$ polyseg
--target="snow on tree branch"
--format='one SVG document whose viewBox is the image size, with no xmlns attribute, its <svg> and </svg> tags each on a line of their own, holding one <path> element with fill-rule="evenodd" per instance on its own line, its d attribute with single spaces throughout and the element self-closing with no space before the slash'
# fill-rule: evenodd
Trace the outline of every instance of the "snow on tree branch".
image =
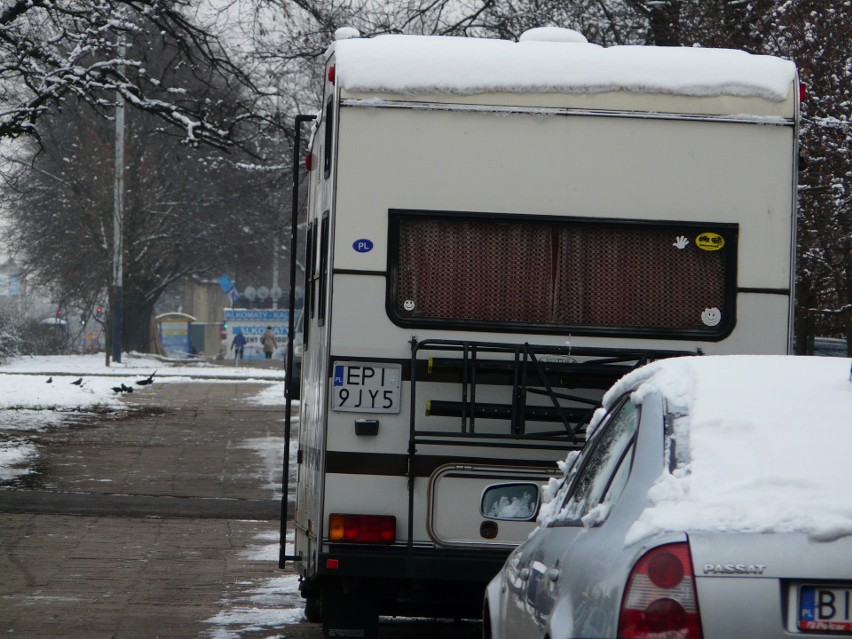
<svg viewBox="0 0 852 639">
<path fill-rule="evenodd" d="M 38 121 L 51 109 L 62 109 L 71 97 L 84 101 L 108 116 L 119 92 L 132 107 L 154 114 L 182 133 L 186 141 L 193 144 L 204 143 L 223 149 L 231 148 L 237 141 L 234 127 L 237 120 L 252 116 L 250 104 L 240 102 L 239 89 L 252 89 L 251 82 L 239 66 L 233 63 L 217 38 L 192 22 L 185 13 L 190 7 L 189 3 L 164 0 L 64 0 L 56 2 L 41 0 L 19 0 L 5 4 L 0 14 L 0 109 L 0 137 L 38 136 Z M 220 113 L 203 97 L 194 97 L 179 83 L 189 75 L 204 82 L 232 86 L 234 98 L 229 114 Z M 144 59 L 148 41 L 154 39 L 167 40 L 174 49 L 175 69 L 182 67 L 189 73 L 149 77 Z M 127 54 L 121 56 L 119 47 L 122 42 L 127 42 Z"/>
</svg>

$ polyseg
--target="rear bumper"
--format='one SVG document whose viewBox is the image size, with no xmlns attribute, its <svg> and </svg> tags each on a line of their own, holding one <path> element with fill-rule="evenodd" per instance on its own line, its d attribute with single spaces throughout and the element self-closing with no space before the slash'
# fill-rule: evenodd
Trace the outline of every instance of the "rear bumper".
<svg viewBox="0 0 852 639">
<path fill-rule="evenodd" d="M 485 587 L 499 571 L 508 555 L 508 550 L 477 550 L 417 549 L 410 551 L 403 548 L 332 545 L 328 552 L 319 553 L 317 574 L 302 581 L 302 594 L 306 597 L 324 597 L 331 592 L 358 598 L 358 606 L 368 606 L 380 614 L 418 616 L 480 618 Z"/>
<path fill-rule="evenodd" d="M 354 578 L 383 578 L 403 580 L 426 580 L 488 583 L 502 566 L 511 550 L 455 549 L 414 549 L 380 546 L 331 545 L 328 552 L 318 554 L 318 574 Z"/>
</svg>

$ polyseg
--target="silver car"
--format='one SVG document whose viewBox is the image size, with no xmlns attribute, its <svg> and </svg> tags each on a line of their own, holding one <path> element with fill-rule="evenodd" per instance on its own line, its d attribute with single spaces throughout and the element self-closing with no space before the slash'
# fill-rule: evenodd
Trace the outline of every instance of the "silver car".
<svg viewBox="0 0 852 639">
<path fill-rule="evenodd" d="M 489 487 L 483 494 L 482 516 L 497 520 L 535 519 L 538 512 L 538 528 L 512 554 L 486 590 L 482 633 L 488 639 L 526 638 L 759 639 L 787 638 L 822 639 L 852 636 L 852 382 L 849 359 L 781 356 L 710 356 L 667 359 L 637 370 L 619 381 L 607 394 L 589 429 L 589 442 L 580 454 L 566 460 L 564 478 L 545 487 L 539 507 L 537 487 L 529 484 L 502 484 Z"/>
</svg>

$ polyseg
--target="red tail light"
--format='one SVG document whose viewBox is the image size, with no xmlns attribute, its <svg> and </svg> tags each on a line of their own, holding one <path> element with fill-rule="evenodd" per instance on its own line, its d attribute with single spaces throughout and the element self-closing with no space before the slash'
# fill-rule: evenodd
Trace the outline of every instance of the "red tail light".
<svg viewBox="0 0 852 639">
<path fill-rule="evenodd" d="M 618 639 L 667 639 L 675 636 L 681 639 L 702 639 L 702 634 L 694 576 L 688 542 L 683 542 L 654 548 L 641 557 L 629 575 L 620 613 Z"/>
<path fill-rule="evenodd" d="M 329 538 L 330 542 L 390 544 L 396 540 L 396 517 L 389 516 L 339 514 L 330 514 L 329 521 Z"/>
<path fill-rule="evenodd" d="M 335 84 L 336 78 L 336 67 L 331 65 L 328 69 L 327 78 L 329 83 L 334 84 Z"/>
<path fill-rule="evenodd" d="M 310 172 L 312 169 L 313 160 L 313 156 L 312 153 L 307 153 L 304 159 L 304 163 L 306 171 Z"/>
</svg>

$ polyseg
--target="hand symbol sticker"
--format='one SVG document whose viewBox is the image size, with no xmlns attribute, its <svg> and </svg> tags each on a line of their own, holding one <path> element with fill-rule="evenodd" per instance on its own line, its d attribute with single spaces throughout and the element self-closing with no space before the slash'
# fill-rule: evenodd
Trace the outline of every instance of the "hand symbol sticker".
<svg viewBox="0 0 852 639">
<path fill-rule="evenodd" d="M 673 246 L 680 250 L 685 249 L 689 243 L 689 240 L 684 236 L 678 236 L 673 244 Z"/>
</svg>

